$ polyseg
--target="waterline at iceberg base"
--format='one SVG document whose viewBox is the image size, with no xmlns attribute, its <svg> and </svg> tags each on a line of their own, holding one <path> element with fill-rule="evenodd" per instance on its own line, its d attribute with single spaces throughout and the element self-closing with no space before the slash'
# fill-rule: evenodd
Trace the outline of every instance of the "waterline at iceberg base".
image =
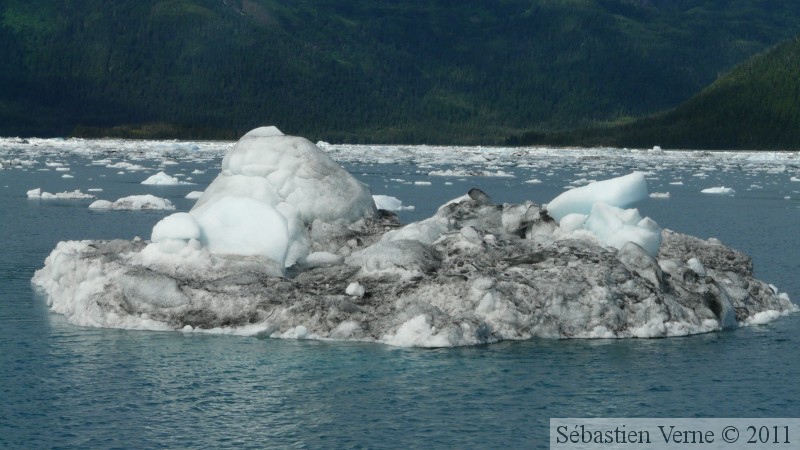
<svg viewBox="0 0 800 450">
<path fill-rule="evenodd" d="M 754 278 L 750 258 L 713 240 L 706 241 L 664 229 L 629 206 L 648 195 L 643 175 L 636 173 L 570 190 L 543 206 L 532 203 L 498 205 L 478 189 L 441 207 L 431 218 L 404 226 L 389 212 L 377 210 L 368 188 L 353 178 L 311 142 L 268 127 L 250 131 L 224 158 L 221 172 L 190 211 L 167 216 L 155 226 L 150 240 L 78 241 L 60 242 L 33 278 L 34 285 L 45 293 L 50 309 L 78 325 L 139 329 L 197 331 L 292 338 L 355 339 L 404 346 L 443 347 L 539 337 L 566 338 L 607 338 L 680 336 L 767 322 L 799 309 L 776 288 Z"/>
</svg>

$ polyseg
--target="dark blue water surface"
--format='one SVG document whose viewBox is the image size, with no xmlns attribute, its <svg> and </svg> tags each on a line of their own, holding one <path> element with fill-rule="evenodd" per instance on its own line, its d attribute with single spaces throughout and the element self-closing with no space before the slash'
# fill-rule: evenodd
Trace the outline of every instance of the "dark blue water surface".
<svg viewBox="0 0 800 450">
<path fill-rule="evenodd" d="M 25 191 L 39 187 L 51 192 L 102 187 L 98 197 L 110 200 L 144 192 L 171 199 L 180 211 L 190 209 L 192 202 L 182 198 L 191 190 L 202 190 L 216 174 L 220 158 L 184 159 L 165 169 L 172 174 L 207 168 L 206 174 L 191 175 L 198 185 L 145 186 L 138 183 L 150 174 L 87 165 L 92 157 L 51 154 L 44 158 L 33 154 L 36 163 L 0 171 L 0 448 L 546 448 L 550 417 L 796 417 L 800 408 L 800 315 L 794 314 L 767 325 L 683 338 L 644 340 L 535 340 L 474 347 L 430 350 L 395 348 L 379 344 L 282 340 L 242 337 L 87 328 L 75 326 L 48 311 L 45 300 L 32 291 L 30 279 L 59 240 L 148 237 L 153 224 L 169 212 L 89 211 L 90 200 L 39 201 L 26 199 Z M 787 291 L 795 302 L 800 297 L 798 224 L 800 220 L 800 183 L 790 181 L 795 165 L 783 171 L 736 169 L 709 171 L 706 178 L 691 176 L 701 169 L 685 162 L 658 171 L 650 182 L 651 191 L 672 193 L 669 200 L 648 199 L 636 206 L 662 226 L 706 238 L 712 236 L 753 256 L 757 276 Z M 587 163 L 573 160 L 545 167 L 503 167 L 517 178 L 427 177 L 427 170 L 407 164 L 345 163 L 349 171 L 372 186 L 374 193 L 396 196 L 416 209 L 400 213 L 404 221 L 428 217 L 438 205 L 475 187 L 483 188 L 497 202 L 548 201 L 581 176 Z M 608 172 L 604 179 L 648 163 L 592 164 Z M 61 172 L 39 170 L 51 158 L 69 165 L 74 178 L 64 179 Z M 737 189 L 734 197 L 701 195 L 700 188 L 723 185 Z M 432 181 L 430 186 L 409 185 L 418 179 Z M 541 178 L 542 184 L 523 183 L 530 178 Z M 685 185 L 669 185 L 680 178 Z"/>
</svg>

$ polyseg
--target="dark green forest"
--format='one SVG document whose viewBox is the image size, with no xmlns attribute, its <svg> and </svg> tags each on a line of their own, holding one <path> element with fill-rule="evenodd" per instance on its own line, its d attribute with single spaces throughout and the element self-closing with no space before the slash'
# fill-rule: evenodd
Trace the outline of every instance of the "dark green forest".
<svg viewBox="0 0 800 450">
<path fill-rule="evenodd" d="M 534 132 L 510 139 L 509 143 L 593 146 L 646 147 L 655 144 L 664 147 L 684 149 L 749 149 L 800 150 L 800 38 L 794 38 L 754 57 L 736 68 L 677 108 L 628 123 L 578 130 L 550 133 Z"/>
<path fill-rule="evenodd" d="M 2 0 L 0 14 L 0 136 L 105 136 L 233 139 L 257 125 L 274 124 L 288 133 L 334 142 L 500 144 L 509 137 L 532 131 L 545 134 L 645 116 L 683 103 L 749 57 L 799 33 L 800 9 L 794 1 L 720 0 L 326 0 Z"/>
</svg>

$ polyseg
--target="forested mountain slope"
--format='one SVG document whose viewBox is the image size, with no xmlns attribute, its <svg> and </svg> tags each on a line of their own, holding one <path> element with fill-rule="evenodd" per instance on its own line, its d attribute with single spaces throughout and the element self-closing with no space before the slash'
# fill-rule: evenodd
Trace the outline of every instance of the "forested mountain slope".
<svg viewBox="0 0 800 450">
<path fill-rule="evenodd" d="M 753 149 L 800 150 L 800 38 L 794 38 L 752 58 L 716 81 L 703 91 L 675 109 L 622 125 L 549 134 L 535 133 L 511 141 L 520 144 L 544 143 L 562 145 L 637 147 L 661 146 L 665 148 L 696 149 Z"/>
<path fill-rule="evenodd" d="M 3 0 L 0 11 L 0 135 L 107 135 L 234 138 L 257 125 L 274 124 L 287 132 L 330 141 L 421 143 L 490 143 L 527 129 L 557 130 L 652 113 L 678 105 L 746 58 L 797 33 L 800 11 L 794 1 L 650 0 L 328 0 L 324 2 L 297 0 Z"/>
</svg>

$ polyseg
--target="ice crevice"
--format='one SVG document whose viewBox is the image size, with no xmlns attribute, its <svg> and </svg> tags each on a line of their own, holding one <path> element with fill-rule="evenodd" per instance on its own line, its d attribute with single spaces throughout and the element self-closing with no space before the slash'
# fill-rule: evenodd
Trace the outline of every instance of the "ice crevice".
<svg viewBox="0 0 800 450">
<path fill-rule="evenodd" d="M 444 347 L 543 337 L 550 338 L 639 338 L 678 336 L 765 323 L 798 309 L 783 292 L 753 277 L 751 258 L 714 240 L 704 240 L 665 229 L 630 206 L 649 196 L 644 173 L 635 173 L 571 189 L 547 203 L 497 204 L 478 188 L 440 207 L 433 217 L 403 226 L 392 212 L 376 207 L 375 200 L 400 207 L 395 198 L 373 197 L 370 189 L 343 170 L 321 149 L 304 138 L 284 135 L 275 127 L 261 127 L 248 133 L 224 156 L 221 172 L 188 212 L 177 212 L 156 223 L 149 240 L 71 241 L 59 243 L 33 278 L 33 284 L 45 294 L 51 310 L 80 325 L 138 329 L 188 331 L 298 338 L 375 341 L 398 346 Z"/>
</svg>

